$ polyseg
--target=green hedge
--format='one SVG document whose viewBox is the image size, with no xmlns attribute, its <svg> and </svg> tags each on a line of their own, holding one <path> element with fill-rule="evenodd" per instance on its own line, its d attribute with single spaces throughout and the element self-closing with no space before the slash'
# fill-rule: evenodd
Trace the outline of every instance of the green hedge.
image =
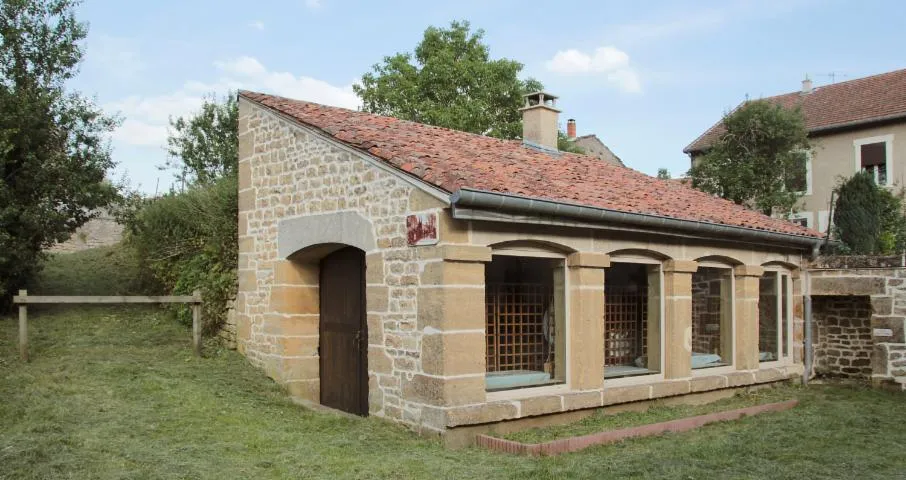
<svg viewBox="0 0 906 480">
<path fill-rule="evenodd" d="M 126 240 L 136 251 L 153 276 L 172 294 L 189 294 L 196 289 L 201 289 L 204 300 L 205 333 L 216 331 L 225 319 L 230 300 L 235 296 L 237 285 L 238 234 L 237 230 L 238 192 L 236 176 L 229 176 L 207 185 L 199 185 L 182 192 L 175 192 L 155 199 L 143 200 L 124 217 L 128 228 Z M 180 320 L 190 324 L 191 316 L 188 307 L 175 307 Z"/>
</svg>

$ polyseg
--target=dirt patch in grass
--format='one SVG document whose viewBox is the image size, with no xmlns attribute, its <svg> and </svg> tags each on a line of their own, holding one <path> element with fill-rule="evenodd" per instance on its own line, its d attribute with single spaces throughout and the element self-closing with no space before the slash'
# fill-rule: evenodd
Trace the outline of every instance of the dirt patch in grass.
<svg viewBox="0 0 906 480">
<path fill-rule="evenodd" d="M 794 399 L 802 391 L 801 387 L 785 385 L 774 388 L 753 389 L 706 405 L 665 405 L 663 401 L 653 402 L 646 411 L 609 414 L 605 408 L 586 418 L 576 422 L 562 425 L 532 429 L 498 436 L 506 439 L 528 444 L 544 442 L 594 433 L 650 424 L 724 411 Z"/>
</svg>

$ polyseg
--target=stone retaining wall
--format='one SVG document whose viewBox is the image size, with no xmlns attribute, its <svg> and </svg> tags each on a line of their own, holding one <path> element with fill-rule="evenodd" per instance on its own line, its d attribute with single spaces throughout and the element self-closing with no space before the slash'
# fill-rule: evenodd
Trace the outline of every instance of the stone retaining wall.
<svg viewBox="0 0 906 480">
<path fill-rule="evenodd" d="M 47 250 L 54 253 L 69 253 L 94 248 L 113 245 L 121 241 L 123 232 L 123 226 L 116 222 L 114 218 L 106 212 L 102 211 L 99 216 L 90 220 L 74 232 L 70 239 L 65 242 L 54 245 L 54 246 Z"/>
</svg>

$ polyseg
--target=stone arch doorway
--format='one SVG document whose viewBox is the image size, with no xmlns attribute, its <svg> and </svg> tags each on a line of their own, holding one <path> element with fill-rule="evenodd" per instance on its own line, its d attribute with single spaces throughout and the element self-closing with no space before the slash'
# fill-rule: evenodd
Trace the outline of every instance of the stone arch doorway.
<svg viewBox="0 0 906 480">
<path fill-rule="evenodd" d="M 356 247 L 343 247 L 327 255 L 320 261 L 319 296 L 320 307 L 319 340 L 320 404 L 358 415 L 368 416 L 368 383 L 367 360 L 368 344 L 365 295 L 365 253 Z"/>
</svg>

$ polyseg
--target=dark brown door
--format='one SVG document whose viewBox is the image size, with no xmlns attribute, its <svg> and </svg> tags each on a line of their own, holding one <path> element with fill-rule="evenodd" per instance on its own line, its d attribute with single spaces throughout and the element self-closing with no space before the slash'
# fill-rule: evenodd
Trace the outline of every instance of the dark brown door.
<svg viewBox="0 0 906 480">
<path fill-rule="evenodd" d="M 348 246 L 329 255 L 320 262 L 320 404 L 355 414 L 365 416 L 368 412 L 367 395 L 368 391 L 367 370 L 367 335 L 365 317 L 365 261 L 363 251 Z"/>
</svg>

